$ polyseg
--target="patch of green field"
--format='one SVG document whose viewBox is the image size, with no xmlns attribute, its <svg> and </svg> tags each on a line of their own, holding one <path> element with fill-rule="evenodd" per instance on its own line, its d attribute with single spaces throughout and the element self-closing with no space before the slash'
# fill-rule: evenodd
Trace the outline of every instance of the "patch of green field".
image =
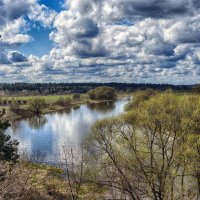
<svg viewBox="0 0 200 200">
<path fill-rule="evenodd" d="M 47 101 L 54 101 L 60 98 L 61 97 L 72 97 L 72 95 L 49 95 L 45 96 L 43 95 L 39 96 L 41 95 L 37 95 L 35 96 L 20 96 L 12 97 L 14 96 L 10 97 L 4 97 L 1 99 L 5 100 L 3 99 L 8 100 L 8 99 L 11 100 L 13 99 L 18 100 L 27 100 L 27 101 L 38 98 L 45 99 Z"/>
<path fill-rule="evenodd" d="M 1 97 L 2 100 L 21 100 L 30 101 L 34 99 L 39 98 L 44 99 L 47 103 L 51 103 L 56 101 L 60 98 L 64 98 L 69 97 L 72 99 L 73 98 L 73 94 L 70 94 L 66 95 L 38 95 L 32 96 L 34 95 L 28 96 L 13 96 Z M 82 99 L 86 99 L 88 98 L 87 94 L 81 94 L 80 98 Z"/>
</svg>

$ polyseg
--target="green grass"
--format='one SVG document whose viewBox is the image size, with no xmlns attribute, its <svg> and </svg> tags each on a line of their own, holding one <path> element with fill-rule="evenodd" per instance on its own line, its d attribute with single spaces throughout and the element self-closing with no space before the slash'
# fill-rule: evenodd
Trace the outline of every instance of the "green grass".
<svg viewBox="0 0 200 200">
<path fill-rule="evenodd" d="M 38 95 L 32 96 L 34 95 L 28 96 L 11 96 L 3 97 L 0 99 L 5 100 L 21 100 L 30 101 L 36 98 L 40 98 L 45 100 L 48 103 L 52 103 L 56 101 L 60 98 L 63 97 L 61 98 L 65 97 L 63 98 L 68 97 L 73 98 L 73 94 L 69 94 L 67 95 Z M 81 99 L 88 99 L 88 98 L 87 94 L 81 94 L 80 100 Z"/>
<path fill-rule="evenodd" d="M 20 96 L 12 97 L 14 96 L 10 97 L 9 96 L 7 97 L 3 97 L 2 100 L 13 100 L 11 99 L 20 100 L 25 100 L 29 101 L 33 99 L 38 98 L 45 99 L 47 101 L 55 101 L 61 97 L 71 97 L 72 99 L 72 95 L 49 95 L 45 96 L 43 95 L 39 96 L 41 95 L 38 95 L 34 96 Z"/>
<path fill-rule="evenodd" d="M 56 104 L 56 102 L 59 98 L 63 98 L 70 97 L 72 100 L 71 104 L 68 107 L 77 107 L 90 101 L 87 94 L 81 94 L 79 99 L 73 99 L 73 94 L 68 94 L 70 95 L 38 95 L 32 96 L 34 95 L 26 96 L 11 96 L 1 97 L 1 100 L 12 101 L 12 100 L 19 101 L 17 100 L 26 101 L 25 105 L 24 103 L 20 104 L 21 114 L 15 113 L 10 110 L 10 104 L 8 103 L 5 105 L 0 105 L 0 109 L 5 109 L 6 111 L 6 118 L 12 121 L 23 118 L 29 117 L 31 116 L 29 111 L 30 101 L 34 99 L 39 98 L 44 99 L 46 104 L 46 107 L 41 110 L 42 114 L 50 113 L 53 112 L 66 109 L 67 107 L 61 106 Z M 27 113 L 26 111 L 27 109 Z"/>
</svg>

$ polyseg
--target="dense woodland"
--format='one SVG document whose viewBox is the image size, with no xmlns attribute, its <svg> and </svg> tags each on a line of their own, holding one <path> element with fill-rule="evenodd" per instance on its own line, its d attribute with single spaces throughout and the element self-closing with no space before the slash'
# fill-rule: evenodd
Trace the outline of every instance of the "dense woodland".
<svg viewBox="0 0 200 200">
<path fill-rule="evenodd" d="M 18 94 L 25 95 L 30 94 L 28 95 L 41 94 L 53 94 L 74 93 L 86 93 L 88 90 L 93 89 L 97 87 L 104 86 L 108 86 L 112 87 L 118 91 L 132 92 L 133 91 L 141 89 L 141 90 L 145 89 L 150 88 L 158 90 L 164 90 L 168 89 L 179 90 L 189 90 L 193 87 L 192 86 L 180 85 L 158 84 L 148 84 L 140 83 L 142 84 L 130 83 L 120 83 L 113 82 L 109 83 L 56 83 L 14 83 L 10 84 L 4 83 L 0 83 L 0 91 L 1 95 L 10 94 Z"/>
</svg>

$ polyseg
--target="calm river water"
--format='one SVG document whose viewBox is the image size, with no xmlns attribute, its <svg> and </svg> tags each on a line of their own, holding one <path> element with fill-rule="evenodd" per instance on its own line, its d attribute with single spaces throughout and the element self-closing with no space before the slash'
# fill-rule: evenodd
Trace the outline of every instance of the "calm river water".
<svg viewBox="0 0 200 200">
<path fill-rule="evenodd" d="M 128 102 L 128 98 L 123 100 L 119 100 L 115 102 L 109 102 L 97 104 L 93 104 L 83 105 L 76 109 L 70 109 L 66 111 L 49 114 L 44 115 L 39 117 L 34 117 L 12 123 L 12 126 L 8 129 L 7 133 L 19 141 L 19 148 L 22 150 L 26 150 L 26 152 L 31 153 L 38 150 L 45 153 L 47 162 L 55 162 L 63 144 L 71 144 L 76 145 L 80 144 L 83 139 L 87 136 L 90 131 L 91 127 L 97 120 L 102 119 L 108 117 L 115 116 L 123 112 L 125 104 Z"/>
</svg>

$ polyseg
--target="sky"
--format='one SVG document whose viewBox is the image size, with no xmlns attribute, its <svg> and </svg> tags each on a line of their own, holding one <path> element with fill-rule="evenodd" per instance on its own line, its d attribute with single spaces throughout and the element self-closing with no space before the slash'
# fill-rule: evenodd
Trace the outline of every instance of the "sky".
<svg viewBox="0 0 200 200">
<path fill-rule="evenodd" d="M 200 0 L 83 0 L 0 0 L 0 82 L 118 82 L 153 83 L 185 84 L 193 84 L 200 83 Z"/>
</svg>

